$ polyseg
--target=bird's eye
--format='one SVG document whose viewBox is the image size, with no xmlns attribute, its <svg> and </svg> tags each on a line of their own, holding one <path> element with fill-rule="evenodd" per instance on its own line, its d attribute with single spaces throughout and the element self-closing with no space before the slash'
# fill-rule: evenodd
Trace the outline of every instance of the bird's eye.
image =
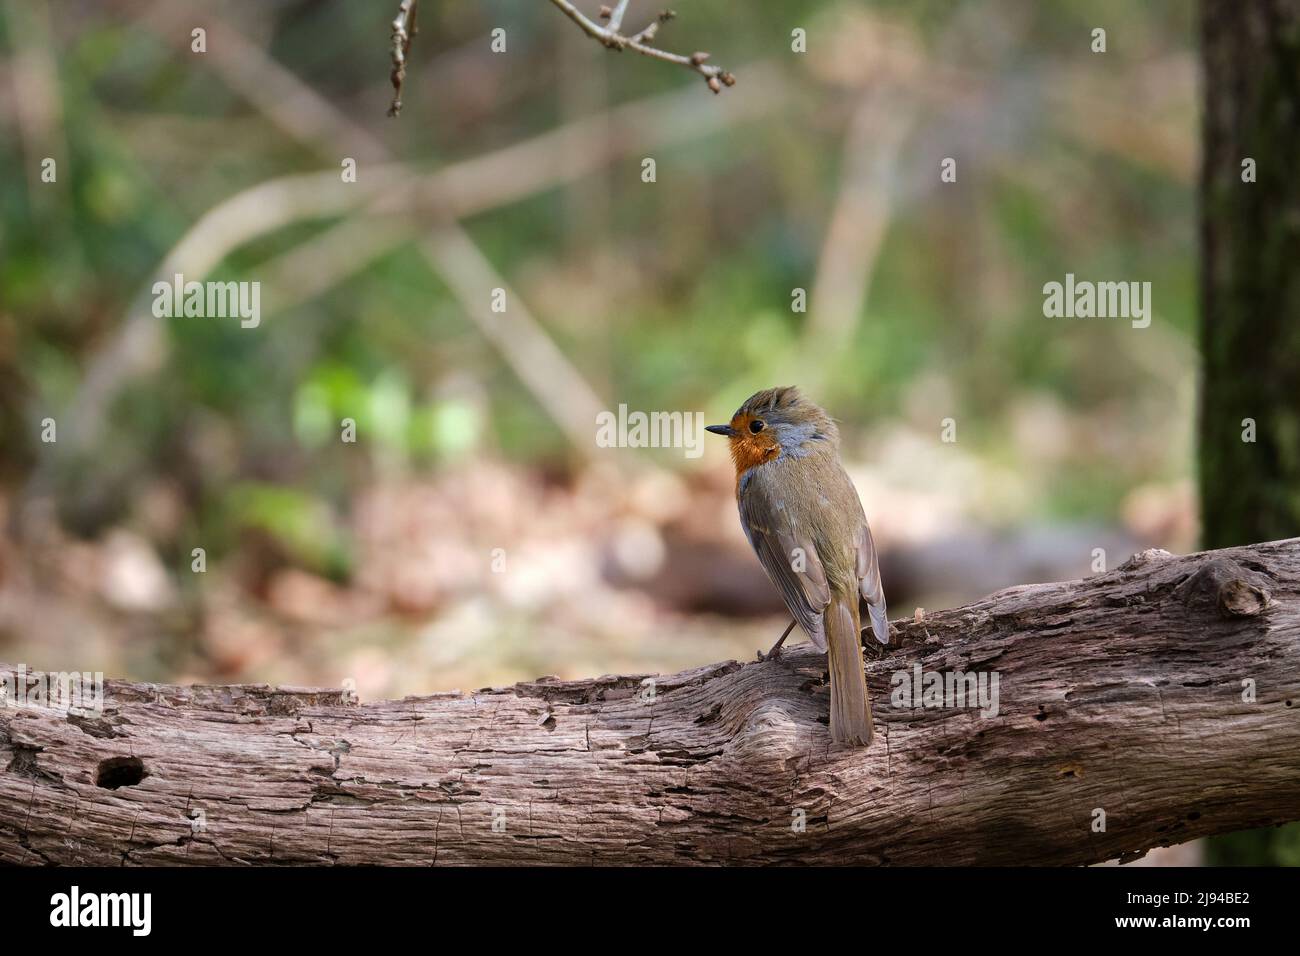
<svg viewBox="0 0 1300 956">
<path fill-rule="evenodd" d="M 754 435 L 760 432 L 765 428 L 765 424 L 762 420 L 756 419 L 749 424 L 749 429 Z"/>
</svg>

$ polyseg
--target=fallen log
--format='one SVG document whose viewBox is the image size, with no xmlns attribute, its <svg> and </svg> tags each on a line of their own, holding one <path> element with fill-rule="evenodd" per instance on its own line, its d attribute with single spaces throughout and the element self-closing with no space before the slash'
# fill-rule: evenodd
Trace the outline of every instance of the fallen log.
<svg viewBox="0 0 1300 956">
<path fill-rule="evenodd" d="M 258 686 L 174 686 L 108 681 L 101 715 L 64 715 L 46 708 L 0 706 L 0 861 L 21 864 L 672 864 L 691 863 L 1084 864 L 1139 856 L 1151 847 L 1300 817 L 1300 539 L 1178 557 L 1145 551 L 1114 570 L 1073 582 L 1013 587 L 969 605 L 896 622 L 894 643 L 868 664 L 878 737 L 869 749 L 836 749 L 829 743 L 824 657 L 801 645 L 766 663 L 724 662 L 669 676 L 609 676 L 576 682 L 547 678 L 502 688 L 358 704 L 347 691 Z M 974 703 L 952 696 L 961 688 L 985 691 Z M 919 672 L 924 695 L 906 697 Z"/>
</svg>

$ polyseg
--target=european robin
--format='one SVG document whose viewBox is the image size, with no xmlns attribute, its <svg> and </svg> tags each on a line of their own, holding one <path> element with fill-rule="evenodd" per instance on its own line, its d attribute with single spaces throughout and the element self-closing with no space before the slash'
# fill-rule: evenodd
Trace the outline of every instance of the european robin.
<svg viewBox="0 0 1300 956">
<path fill-rule="evenodd" d="M 883 645 L 889 642 L 889 624 L 875 547 L 858 494 L 840 461 L 838 428 L 824 410 L 801 395 L 795 387 L 778 387 L 755 393 L 736 412 L 729 424 L 707 426 L 707 431 L 727 436 L 736 472 L 736 495 L 743 529 L 772 582 L 777 586 L 794 618 L 817 648 L 827 653 L 830 682 L 830 735 L 835 742 L 866 747 L 872 738 L 872 723 L 860 641 L 860 599 L 867 603 L 873 633 Z M 768 657 L 779 652 L 784 634 Z"/>
</svg>

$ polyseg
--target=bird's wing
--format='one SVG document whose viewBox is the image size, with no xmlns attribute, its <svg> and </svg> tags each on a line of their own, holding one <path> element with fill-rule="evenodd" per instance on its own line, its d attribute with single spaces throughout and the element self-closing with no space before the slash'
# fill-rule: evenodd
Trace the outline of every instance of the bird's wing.
<svg viewBox="0 0 1300 956">
<path fill-rule="evenodd" d="M 889 625 L 877 554 L 869 527 L 864 520 L 859 539 L 856 557 L 856 575 L 858 579 L 861 596 L 868 604 L 873 633 L 878 641 L 883 644 L 889 644 Z"/>
<path fill-rule="evenodd" d="M 762 491 L 756 487 L 740 497 L 739 503 L 741 523 L 751 544 L 770 578 L 780 591 L 789 610 L 817 648 L 824 651 L 826 644 L 822 615 L 830 600 L 830 592 L 822 565 L 812 541 L 810 530 L 794 526 L 785 511 L 762 506 L 768 503 Z"/>
</svg>

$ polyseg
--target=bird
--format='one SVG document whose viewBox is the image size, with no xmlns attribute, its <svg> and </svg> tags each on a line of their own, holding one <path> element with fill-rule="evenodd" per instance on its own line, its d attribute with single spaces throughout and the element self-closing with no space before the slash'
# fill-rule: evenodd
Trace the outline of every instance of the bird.
<svg viewBox="0 0 1300 956">
<path fill-rule="evenodd" d="M 735 491 L 742 528 L 772 583 L 780 592 L 789 611 L 816 648 L 827 653 L 830 682 L 830 736 L 835 743 L 866 747 L 872 739 L 872 720 L 860 641 L 860 601 L 865 601 L 875 639 L 888 645 L 890 630 L 876 549 L 857 490 L 841 464 L 838 427 L 825 411 L 790 385 L 758 391 L 741 405 L 728 424 L 706 426 L 706 431 L 727 437 L 735 470 Z M 793 623 L 764 659 L 775 659 Z"/>
</svg>

